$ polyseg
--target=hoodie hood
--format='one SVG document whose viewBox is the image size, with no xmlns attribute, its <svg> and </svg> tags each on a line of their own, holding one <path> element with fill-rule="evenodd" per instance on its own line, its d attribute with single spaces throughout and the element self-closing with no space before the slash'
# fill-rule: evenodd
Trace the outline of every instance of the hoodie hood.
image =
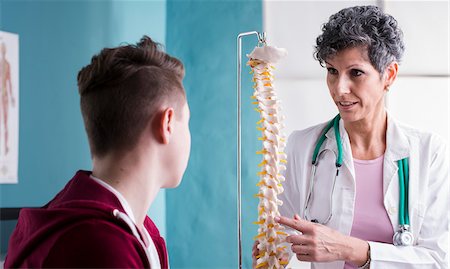
<svg viewBox="0 0 450 269">
<path fill-rule="evenodd" d="M 125 211 L 117 197 L 108 190 L 90 178 L 91 171 L 78 171 L 75 175 L 59 193 L 47 204 L 41 208 L 21 210 L 16 228 L 11 236 L 9 243 L 8 252 L 5 263 L 5 267 L 18 267 L 27 266 L 27 264 L 42 264 L 39 260 L 46 256 L 60 236 L 65 232 L 76 225 L 85 221 L 94 220 L 102 220 L 121 227 L 124 233 L 132 234 L 130 226 L 122 220 L 117 219 L 113 212 L 117 210 L 125 214 Z M 153 222 L 147 217 L 144 224 L 157 247 L 158 253 L 165 253 L 165 244 Z M 163 247 L 158 247 L 158 242 L 162 243 Z M 25 260 L 30 261 L 32 263 L 24 263 Z"/>
</svg>

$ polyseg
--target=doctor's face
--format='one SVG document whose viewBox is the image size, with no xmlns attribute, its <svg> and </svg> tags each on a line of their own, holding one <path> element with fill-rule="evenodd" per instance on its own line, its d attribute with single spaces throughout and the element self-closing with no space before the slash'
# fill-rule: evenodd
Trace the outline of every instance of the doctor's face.
<svg viewBox="0 0 450 269">
<path fill-rule="evenodd" d="M 331 96 L 337 107 L 342 118 L 346 122 L 354 122 L 366 119 L 372 119 L 384 111 L 384 97 L 386 90 L 386 82 L 377 70 L 371 64 L 368 57 L 367 49 L 363 47 L 355 47 L 342 50 L 326 61 L 327 75 L 327 83 Z"/>
</svg>

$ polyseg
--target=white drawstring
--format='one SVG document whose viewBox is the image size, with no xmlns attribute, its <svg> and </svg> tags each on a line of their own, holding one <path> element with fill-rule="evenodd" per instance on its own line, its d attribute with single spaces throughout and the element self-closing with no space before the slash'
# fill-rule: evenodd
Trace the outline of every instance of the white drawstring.
<svg viewBox="0 0 450 269">
<path fill-rule="evenodd" d="M 122 220 L 129 226 L 133 234 L 138 240 L 143 248 L 145 252 L 150 265 L 151 264 L 150 257 L 150 253 L 149 253 L 147 248 L 144 243 L 141 239 L 140 234 L 139 234 L 135 225 L 128 215 L 125 214 L 121 212 L 117 209 L 113 209 L 113 214 L 117 219 Z"/>
</svg>

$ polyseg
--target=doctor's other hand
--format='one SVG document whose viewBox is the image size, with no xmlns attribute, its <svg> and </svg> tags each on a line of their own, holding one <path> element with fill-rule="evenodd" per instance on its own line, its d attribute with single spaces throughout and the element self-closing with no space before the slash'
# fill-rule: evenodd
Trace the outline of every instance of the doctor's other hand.
<svg viewBox="0 0 450 269">
<path fill-rule="evenodd" d="M 312 262 L 329 262 L 343 260 L 358 266 L 364 265 L 368 258 L 369 243 L 360 239 L 344 235 L 335 230 L 321 224 L 313 223 L 302 219 L 296 214 L 293 219 L 281 217 L 274 219 L 281 224 L 294 229 L 302 233 L 298 235 L 291 235 L 286 238 L 286 241 L 291 244 L 291 249 L 296 255 L 298 260 Z"/>
<path fill-rule="evenodd" d="M 256 263 L 257 259 L 256 257 L 259 255 L 259 251 L 257 247 L 260 241 L 256 240 L 253 245 L 252 250 L 252 268 L 254 268 L 256 267 Z M 286 253 L 285 254 L 281 259 L 281 261 L 285 262 L 285 264 L 287 264 L 289 260 L 289 255 L 290 254 Z"/>
</svg>

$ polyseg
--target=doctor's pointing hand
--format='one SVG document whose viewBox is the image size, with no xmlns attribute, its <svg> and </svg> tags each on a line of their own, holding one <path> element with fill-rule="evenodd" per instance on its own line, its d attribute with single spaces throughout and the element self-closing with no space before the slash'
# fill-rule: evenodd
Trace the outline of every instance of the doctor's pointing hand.
<svg viewBox="0 0 450 269">
<path fill-rule="evenodd" d="M 295 215 L 293 219 L 283 217 L 275 218 L 276 221 L 286 226 L 301 232 L 301 234 L 290 235 L 286 239 L 287 242 L 291 244 L 291 249 L 298 259 L 298 260 L 312 262 L 327 262 L 339 260 L 346 260 L 354 264 L 358 264 L 363 265 L 368 259 L 368 252 L 369 246 L 367 242 L 356 238 L 344 235 L 326 226 L 301 219 L 298 215 Z"/>
<path fill-rule="evenodd" d="M 412 128 L 397 121 L 385 108 L 385 100 L 391 86 L 395 82 L 404 49 L 403 35 L 395 19 L 374 6 L 357 6 L 344 9 L 331 16 L 328 22 L 323 25 L 321 35 L 316 39 L 315 57 L 327 71 L 326 81 L 331 97 L 339 113 L 327 122 L 290 134 L 286 147 L 287 163 L 285 174 L 284 191 L 279 197 L 283 202 L 280 212 L 281 216 L 279 222 L 302 234 L 294 233 L 286 239 L 298 260 L 311 261 L 312 269 L 389 268 L 448 268 L 449 204 L 449 165 L 448 148 L 445 141 L 437 135 Z"/>
</svg>

